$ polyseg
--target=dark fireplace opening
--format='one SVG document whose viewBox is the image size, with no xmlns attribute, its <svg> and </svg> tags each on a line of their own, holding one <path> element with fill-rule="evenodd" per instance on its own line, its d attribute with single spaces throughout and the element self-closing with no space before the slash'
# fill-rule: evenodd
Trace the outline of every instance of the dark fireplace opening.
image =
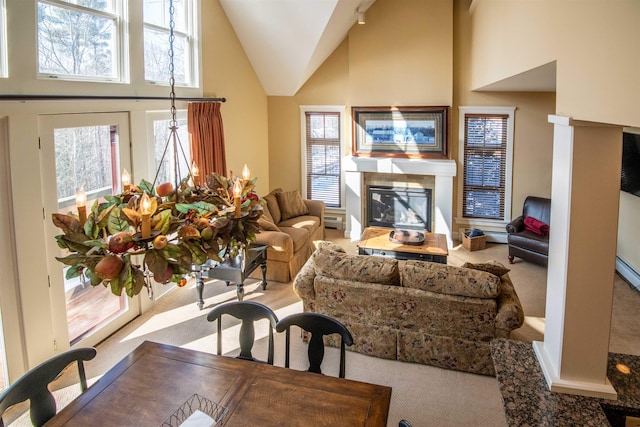
<svg viewBox="0 0 640 427">
<path fill-rule="evenodd" d="M 415 229 L 431 231 L 431 207 L 432 189 L 369 185 L 366 189 L 367 226 L 374 226 L 390 228 Z"/>
</svg>

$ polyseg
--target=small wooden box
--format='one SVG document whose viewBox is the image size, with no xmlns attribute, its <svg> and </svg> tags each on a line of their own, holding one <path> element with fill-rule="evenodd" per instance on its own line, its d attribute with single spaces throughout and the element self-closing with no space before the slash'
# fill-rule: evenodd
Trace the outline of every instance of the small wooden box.
<svg viewBox="0 0 640 427">
<path fill-rule="evenodd" d="M 486 235 L 483 235 L 475 237 L 469 237 L 467 233 L 463 233 L 463 239 L 462 244 L 464 248 L 470 251 L 483 250 L 486 246 Z"/>
</svg>

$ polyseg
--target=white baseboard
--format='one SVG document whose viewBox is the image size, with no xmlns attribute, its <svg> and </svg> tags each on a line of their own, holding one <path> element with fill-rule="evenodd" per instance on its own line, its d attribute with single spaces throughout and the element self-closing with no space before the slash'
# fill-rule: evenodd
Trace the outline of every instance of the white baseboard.
<svg viewBox="0 0 640 427">
<path fill-rule="evenodd" d="M 628 282 L 635 288 L 640 291 L 640 273 L 622 259 L 620 257 L 616 257 L 616 271 Z"/>
</svg>

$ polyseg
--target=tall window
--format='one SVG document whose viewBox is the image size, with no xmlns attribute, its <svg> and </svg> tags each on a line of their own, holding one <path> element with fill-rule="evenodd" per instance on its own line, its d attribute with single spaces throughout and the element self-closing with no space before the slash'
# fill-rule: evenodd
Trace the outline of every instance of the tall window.
<svg viewBox="0 0 640 427">
<path fill-rule="evenodd" d="M 154 173 L 158 172 L 156 184 L 167 182 L 174 182 L 177 173 L 180 180 L 187 177 L 192 159 L 190 146 L 188 137 L 186 111 L 182 110 L 177 112 L 177 135 L 178 151 L 177 155 L 178 163 L 178 170 L 175 170 L 175 158 L 173 141 L 170 137 L 170 114 L 167 112 L 151 112 L 147 113 L 149 129 L 148 130 L 153 139 L 155 166 Z M 153 180 L 155 176 L 150 176 L 149 181 Z"/>
<path fill-rule="evenodd" d="M 7 42 L 6 38 L 7 34 L 6 29 L 6 11 L 5 0 L 0 0 L 0 78 L 8 76 L 7 61 Z"/>
<path fill-rule="evenodd" d="M 463 164 L 462 191 L 462 217 L 472 220 L 506 221 L 510 214 L 511 166 L 511 158 L 513 134 L 513 108 L 475 108 L 461 107 L 461 143 L 460 152 Z"/>
<path fill-rule="evenodd" d="M 153 82 L 168 83 L 170 77 L 169 58 L 170 17 L 169 12 L 169 0 L 144 0 L 144 50 L 145 80 Z M 174 76 L 176 85 L 193 86 L 196 79 L 195 74 L 196 42 L 195 38 L 196 30 L 194 9 L 195 3 L 191 0 L 174 0 L 174 41 L 173 45 L 174 57 Z"/>
<path fill-rule="evenodd" d="M 310 107 L 303 107 L 303 187 L 306 192 L 306 197 L 310 199 L 324 201 L 327 207 L 342 208 L 343 183 L 341 172 L 343 113 L 344 107 L 321 107 L 317 109 Z"/>
<path fill-rule="evenodd" d="M 124 11 L 121 0 L 38 0 L 38 70 L 41 77 L 63 78 L 87 80 L 123 80 L 124 36 Z"/>
</svg>

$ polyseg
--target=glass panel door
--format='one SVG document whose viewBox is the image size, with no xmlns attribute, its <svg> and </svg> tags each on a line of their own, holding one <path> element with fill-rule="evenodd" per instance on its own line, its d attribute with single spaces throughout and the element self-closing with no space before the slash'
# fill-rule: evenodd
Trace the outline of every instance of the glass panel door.
<svg viewBox="0 0 640 427">
<path fill-rule="evenodd" d="M 76 198 L 82 191 L 86 197 L 86 204 L 88 211 L 95 201 L 103 201 L 104 196 L 122 192 L 120 178 L 122 169 L 131 170 L 130 160 L 128 115 L 124 113 L 107 113 L 101 114 L 58 115 L 44 116 L 40 119 L 41 153 L 45 194 L 45 207 L 48 219 L 53 212 L 66 213 L 77 213 Z M 129 299 L 124 293 L 120 296 L 113 295 L 110 288 L 99 285 L 94 288 L 84 276 L 66 280 L 64 266 L 54 258 L 67 255 L 56 245 L 54 236 L 61 233 L 49 221 L 45 221 L 48 232 L 48 250 L 51 254 L 48 260 L 50 275 L 54 332 L 71 346 L 81 343 L 85 345 L 94 345 L 139 314 L 139 297 Z"/>
</svg>

